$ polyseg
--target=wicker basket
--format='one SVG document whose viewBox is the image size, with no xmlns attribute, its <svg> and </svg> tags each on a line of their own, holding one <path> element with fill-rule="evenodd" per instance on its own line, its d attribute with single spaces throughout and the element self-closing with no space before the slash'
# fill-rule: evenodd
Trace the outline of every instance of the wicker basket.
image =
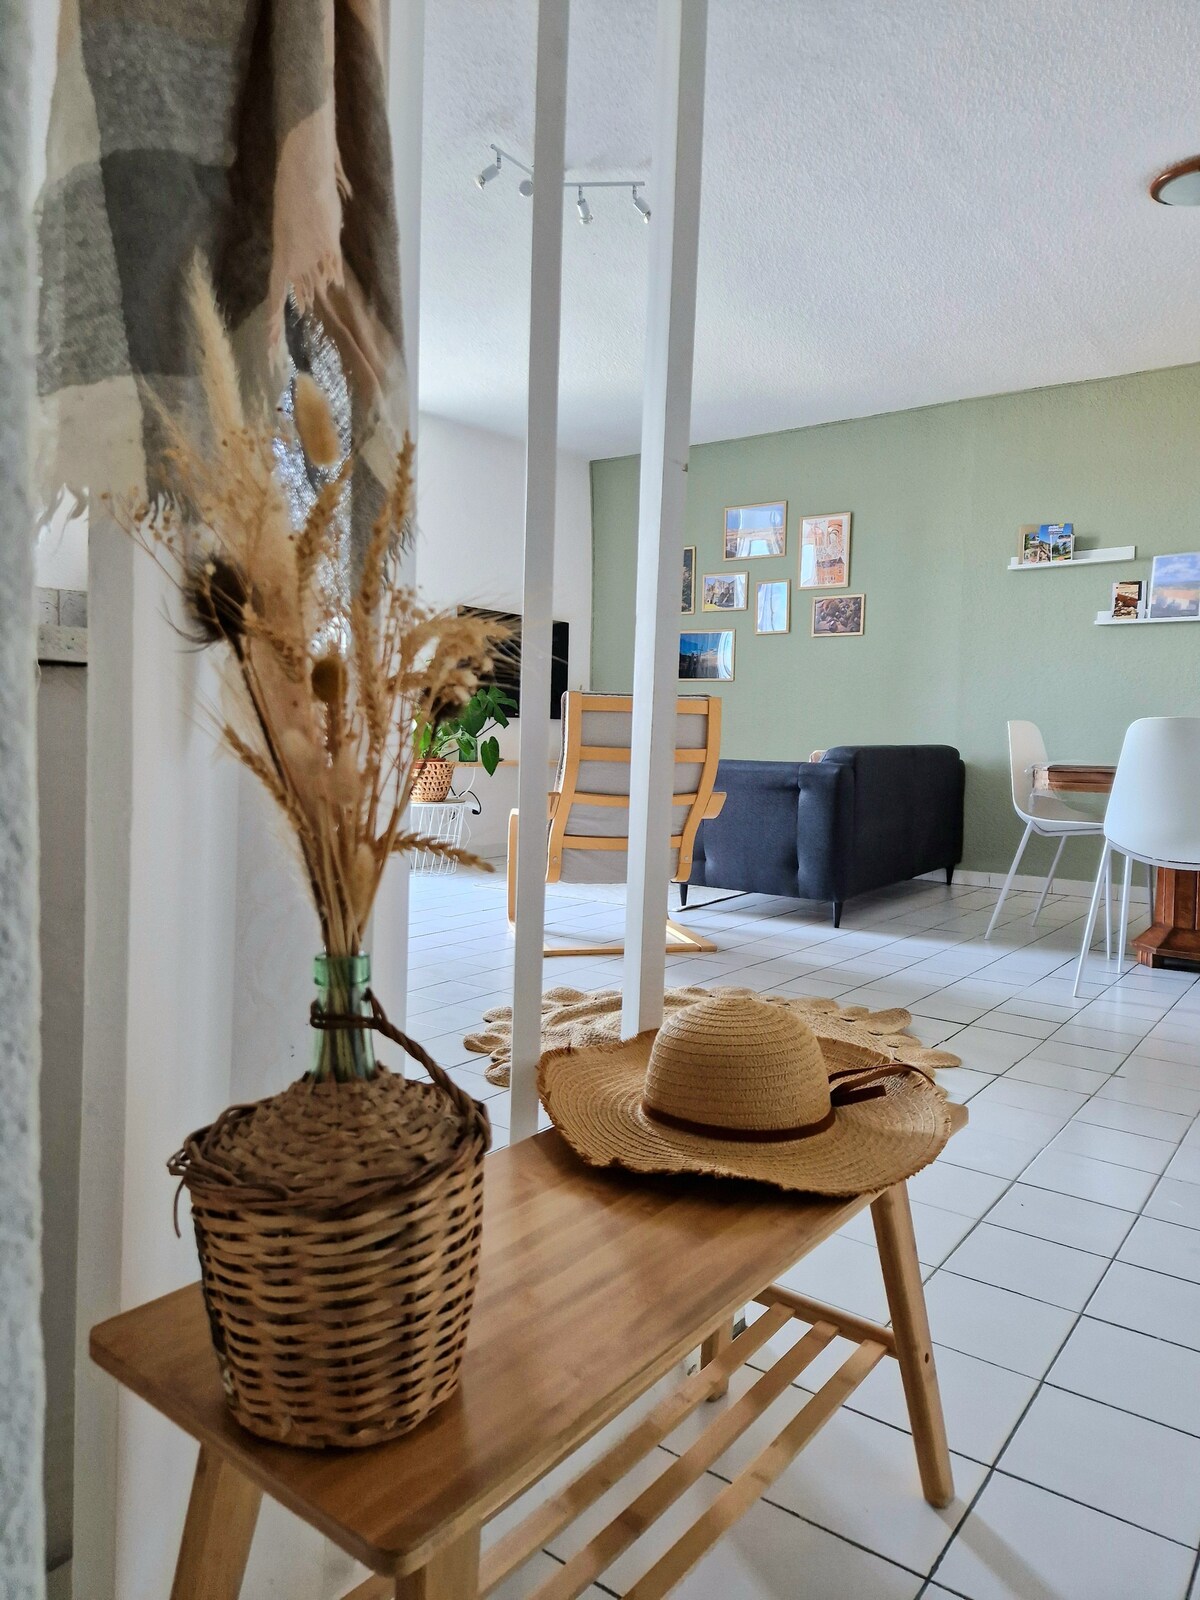
<svg viewBox="0 0 1200 1600">
<path fill-rule="evenodd" d="M 419 803 L 443 803 L 451 791 L 455 764 L 442 758 L 430 758 L 415 763 L 412 799 Z"/>
<path fill-rule="evenodd" d="M 458 1382 L 477 1276 L 482 1216 L 483 1160 L 491 1140 L 487 1114 L 420 1049 L 384 1022 L 372 1022 L 425 1066 L 433 1082 L 406 1081 L 381 1067 L 372 1081 L 298 1083 L 275 1097 L 231 1109 L 187 1141 L 168 1166 L 189 1191 L 212 1334 L 230 1410 L 254 1434 L 299 1447 L 365 1447 L 406 1433 L 451 1395 Z"/>
</svg>

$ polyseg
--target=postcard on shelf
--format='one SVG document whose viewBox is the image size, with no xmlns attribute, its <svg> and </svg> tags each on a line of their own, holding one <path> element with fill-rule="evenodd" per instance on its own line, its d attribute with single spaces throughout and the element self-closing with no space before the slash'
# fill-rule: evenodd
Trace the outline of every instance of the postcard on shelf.
<svg viewBox="0 0 1200 1600">
<path fill-rule="evenodd" d="M 802 520 L 798 587 L 805 588 L 842 587 L 849 583 L 849 561 L 851 513 L 806 517 Z"/>
<path fill-rule="evenodd" d="M 790 580 L 760 581 L 756 587 L 756 634 L 787 634 L 790 629 Z"/>
<path fill-rule="evenodd" d="M 681 680 L 732 681 L 734 677 L 734 633 L 730 631 L 718 632 L 684 632 L 680 634 L 678 675 Z"/>
<path fill-rule="evenodd" d="M 1027 565 L 1069 561 L 1074 558 L 1074 532 L 1072 523 L 1057 524 L 1022 525 L 1020 529 L 1020 562 Z"/>
<path fill-rule="evenodd" d="M 696 546 L 686 546 L 683 551 L 683 559 L 681 593 L 681 614 L 689 615 L 695 613 L 695 588 Z"/>
<path fill-rule="evenodd" d="M 783 556 L 786 551 L 786 533 L 787 501 L 725 508 L 724 560 L 739 560 Z"/>
<path fill-rule="evenodd" d="M 702 577 L 701 611 L 739 611 L 748 609 L 748 575 L 744 573 L 707 574 Z"/>
<path fill-rule="evenodd" d="M 1114 620 L 1134 620 L 1140 616 L 1143 594 L 1143 580 L 1125 580 L 1112 583 L 1112 604 L 1111 615 Z"/>
<path fill-rule="evenodd" d="M 814 597 L 811 636 L 860 635 L 864 634 L 865 595 L 858 594 L 832 597 Z"/>
<path fill-rule="evenodd" d="M 1200 552 L 1171 554 L 1153 557 L 1149 592 L 1148 617 L 1153 620 L 1176 620 L 1200 618 Z"/>
</svg>

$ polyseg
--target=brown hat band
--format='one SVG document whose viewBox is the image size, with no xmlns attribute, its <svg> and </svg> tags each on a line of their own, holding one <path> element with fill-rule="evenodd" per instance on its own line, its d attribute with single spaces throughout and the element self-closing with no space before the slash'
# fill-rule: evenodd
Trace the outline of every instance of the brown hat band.
<svg viewBox="0 0 1200 1600">
<path fill-rule="evenodd" d="M 817 1135 L 834 1125 L 837 1110 L 832 1105 L 826 1115 L 814 1122 L 788 1128 L 748 1129 L 692 1120 L 653 1107 L 642 1098 L 641 1110 L 651 1120 L 682 1132 L 729 1141 L 762 1143 L 794 1141 Z"/>
</svg>

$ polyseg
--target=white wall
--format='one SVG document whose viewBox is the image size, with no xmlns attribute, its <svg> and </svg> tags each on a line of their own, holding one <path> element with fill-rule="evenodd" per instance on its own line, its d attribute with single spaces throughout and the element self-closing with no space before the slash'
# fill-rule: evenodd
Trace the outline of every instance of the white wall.
<svg viewBox="0 0 1200 1600">
<path fill-rule="evenodd" d="M 417 583 L 426 600 L 443 605 L 469 604 L 521 612 L 525 477 L 525 442 L 426 414 L 420 415 L 417 475 Z M 592 551 L 590 464 L 586 457 L 559 452 L 554 592 L 554 617 L 570 624 L 568 688 L 587 688 L 590 682 Z M 508 812 L 516 802 L 516 767 L 503 767 L 491 778 L 478 771 L 475 786 L 484 810 L 472 823 L 471 847 L 494 859 L 504 854 Z M 519 727 L 515 725 L 500 734 L 503 757 L 517 755 Z M 551 749 L 557 752 L 559 723 L 552 724 Z"/>
</svg>

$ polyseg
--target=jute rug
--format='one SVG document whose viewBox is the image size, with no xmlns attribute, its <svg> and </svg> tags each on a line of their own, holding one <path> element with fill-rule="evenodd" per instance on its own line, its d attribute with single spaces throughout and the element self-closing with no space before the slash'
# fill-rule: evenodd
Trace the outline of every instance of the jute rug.
<svg viewBox="0 0 1200 1600">
<path fill-rule="evenodd" d="M 809 1025 L 818 1039 L 844 1040 L 882 1052 L 894 1060 L 931 1070 L 961 1066 L 961 1059 L 948 1051 L 927 1048 L 908 1031 L 912 1015 L 902 1007 L 873 1012 L 864 1007 L 841 1007 L 833 999 L 780 997 L 767 994 L 756 997 L 795 1010 Z M 564 986 L 547 990 L 542 999 L 542 1046 L 545 1051 L 620 1039 L 621 991 L 588 992 Z M 511 1007 L 499 1007 L 484 1013 L 485 1028 L 464 1036 L 464 1048 L 492 1057 L 484 1073 L 492 1084 L 508 1086 L 511 1048 Z M 749 989 L 725 986 L 711 988 L 692 986 L 665 991 L 664 1011 L 686 1007 L 714 994 L 753 994 Z"/>
</svg>

